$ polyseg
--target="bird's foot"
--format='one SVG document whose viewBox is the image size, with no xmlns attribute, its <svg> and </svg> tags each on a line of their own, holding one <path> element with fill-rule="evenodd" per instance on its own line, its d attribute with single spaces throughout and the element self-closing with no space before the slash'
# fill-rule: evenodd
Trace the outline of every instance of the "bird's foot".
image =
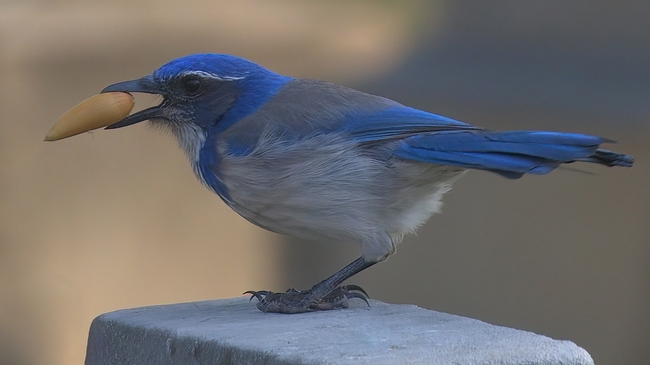
<svg viewBox="0 0 650 365">
<path fill-rule="evenodd" d="M 286 313 L 286 314 L 301 313 L 320 310 L 327 310 L 345 308 L 349 307 L 349 299 L 357 298 L 363 300 L 369 305 L 367 293 L 361 287 L 354 285 L 347 285 L 338 287 L 323 296 L 317 294 L 317 290 L 312 289 L 303 291 L 295 289 L 289 289 L 283 293 L 276 293 L 268 291 L 247 291 L 243 294 L 251 294 L 251 301 L 253 297 L 258 299 L 257 308 L 263 312 Z"/>
</svg>

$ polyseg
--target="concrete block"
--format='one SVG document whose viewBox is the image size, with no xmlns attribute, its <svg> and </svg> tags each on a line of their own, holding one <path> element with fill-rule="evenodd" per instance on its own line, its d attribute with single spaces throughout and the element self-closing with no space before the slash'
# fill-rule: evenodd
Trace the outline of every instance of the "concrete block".
<svg viewBox="0 0 650 365">
<path fill-rule="evenodd" d="M 569 341 L 561 341 L 524 331 L 492 325 L 473 319 L 423 309 L 413 305 L 394 305 L 372 300 L 370 309 L 362 302 L 355 299 L 349 309 L 289 315 L 259 312 L 245 297 L 229 299 L 156 306 L 122 310 L 101 315 L 92 322 L 88 343 L 86 365 L 100 365 L 135 364 L 142 365 L 185 364 L 425 364 L 575 365 L 594 364 L 588 352 Z"/>
</svg>

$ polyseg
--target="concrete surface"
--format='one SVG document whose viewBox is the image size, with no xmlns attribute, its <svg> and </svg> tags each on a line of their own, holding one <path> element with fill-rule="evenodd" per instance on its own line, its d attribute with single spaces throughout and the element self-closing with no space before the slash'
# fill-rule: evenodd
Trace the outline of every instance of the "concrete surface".
<svg viewBox="0 0 650 365">
<path fill-rule="evenodd" d="M 492 325 L 473 319 L 423 309 L 413 305 L 394 305 L 372 300 L 370 309 L 362 301 L 356 301 L 346 310 L 289 315 L 259 312 L 247 298 L 237 298 L 127 309 L 101 315 L 94 320 L 90 329 L 86 365 L 131 364 L 367 364 L 527 364 L 593 364 L 592 358 L 586 351 L 569 341 L 561 341 L 528 332 Z"/>
</svg>

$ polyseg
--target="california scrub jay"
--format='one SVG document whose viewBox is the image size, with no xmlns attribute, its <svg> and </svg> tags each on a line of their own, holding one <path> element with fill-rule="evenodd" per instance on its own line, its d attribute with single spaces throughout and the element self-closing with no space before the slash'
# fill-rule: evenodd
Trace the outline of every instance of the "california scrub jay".
<svg viewBox="0 0 650 365">
<path fill-rule="evenodd" d="M 282 294 L 265 291 L 249 292 L 259 300 L 257 307 L 266 312 L 296 313 L 347 307 L 349 298 L 366 298 L 363 290 L 355 285 L 340 286 L 345 280 L 393 254 L 405 234 L 412 233 L 440 208 L 442 197 L 467 169 L 485 170 L 513 179 L 529 174 L 546 174 L 564 163 L 580 161 L 612 166 L 633 166 L 633 157 L 599 148 L 599 144 L 611 141 L 591 135 L 538 131 L 499 131 L 489 130 L 402 105 L 394 101 L 325 82 L 283 76 L 242 58 L 220 54 L 196 54 L 173 60 L 146 77 L 108 86 L 101 92 L 136 92 L 158 94 L 163 97 L 161 104 L 133 114 L 106 129 L 115 129 L 147 120 L 171 130 L 188 157 L 198 178 L 236 212 L 254 224 L 274 232 L 308 239 L 349 241 L 360 245 L 361 257 L 305 292 L 291 289 Z"/>
</svg>

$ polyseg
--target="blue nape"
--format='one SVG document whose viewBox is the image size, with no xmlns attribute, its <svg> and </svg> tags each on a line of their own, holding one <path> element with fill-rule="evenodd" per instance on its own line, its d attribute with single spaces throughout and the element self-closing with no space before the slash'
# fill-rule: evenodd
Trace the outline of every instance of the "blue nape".
<svg viewBox="0 0 650 365">
<path fill-rule="evenodd" d="M 256 111 L 269 101 L 278 91 L 281 87 L 292 79 L 292 78 L 276 74 L 272 74 L 262 79 L 253 78 L 242 81 L 243 86 L 242 91 L 235 103 L 227 113 L 217 123 L 213 132 L 218 133 L 223 131 L 235 123 L 250 115 Z"/>
</svg>

